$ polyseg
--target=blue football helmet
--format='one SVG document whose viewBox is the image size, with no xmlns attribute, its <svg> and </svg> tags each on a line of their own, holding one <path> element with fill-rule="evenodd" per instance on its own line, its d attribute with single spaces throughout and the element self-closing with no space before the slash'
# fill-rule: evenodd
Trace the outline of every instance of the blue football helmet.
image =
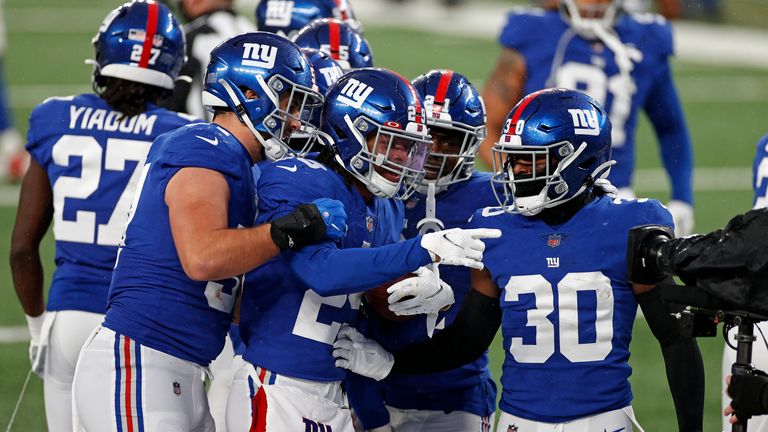
<svg viewBox="0 0 768 432">
<path fill-rule="evenodd" d="M 424 173 L 423 166 L 428 147 L 431 143 L 424 117 L 423 102 L 411 83 L 394 72 L 379 68 L 363 68 L 347 73 L 329 89 L 321 116 L 321 137 L 334 153 L 335 160 L 346 170 L 363 183 L 375 195 L 388 198 L 407 199 L 413 192 Z"/>
<path fill-rule="evenodd" d="M 486 116 L 483 100 L 476 88 L 462 75 L 451 70 L 433 70 L 414 79 L 413 84 L 424 101 L 427 121 L 433 141 L 432 148 L 425 163 L 425 177 L 423 183 L 434 182 L 439 190 L 448 185 L 465 180 L 471 176 L 477 152 L 481 143 L 486 135 Z"/>
<path fill-rule="evenodd" d="M 170 10 L 164 4 L 150 0 L 137 0 L 122 5 L 112 11 L 105 17 L 92 41 L 95 52 L 95 59 L 86 62 L 94 65 L 94 82 L 97 86 L 99 77 L 113 77 L 172 90 L 179 73 L 186 60 L 185 36 L 183 30 Z"/>
<path fill-rule="evenodd" d="M 362 35 L 348 24 L 338 19 L 327 18 L 314 21 L 300 30 L 293 39 L 301 47 L 314 48 L 327 53 L 346 71 L 359 68 L 373 66 L 372 52 L 368 43 Z"/>
<path fill-rule="evenodd" d="M 532 216 L 547 208 L 554 207 L 580 195 L 593 185 L 595 180 L 606 177 L 615 161 L 610 160 L 611 150 L 611 123 L 604 108 L 591 97 L 580 91 L 563 89 L 545 89 L 526 96 L 514 107 L 507 117 L 498 143 L 493 146 L 495 173 L 491 182 L 503 185 L 503 197 L 497 191 L 497 200 L 506 212 Z"/>
<path fill-rule="evenodd" d="M 265 32 L 255 32 L 236 36 L 222 43 L 212 51 L 206 73 L 203 94 L 203 105 L 212 112 L 217 108 L 227 108 L 237 114 L 239 118 L 254 134 L 263 146 L 268 160 L 278 160 L 293 153 L 304 154 L 304 149 L 291 149 L 287 142 L 293 132 L 290 124 L 300 124 L 300 129 L 306 133 L 314 134 L 316 129 L 309 122 L 313 110 L 321 106 L 324 97 L 316 91 L 315 76 L 309 61 L 296 45 L 282 36 Z M 246 90 L 251 90 L 257 94 L 256 98 L 246 98 Z"/>
<path fill-rule="evenodd" d="M 257 6 L 255 13 L 258 30 L 275 33 L 291 38 L 301 29 L 316 19 L 327 18 L 336 18 L 344 21 L 357 31 L 361 29 L 360 23 L 355 19 L 354 14 L 347 0 L 261 0 Z"/>
</svg>

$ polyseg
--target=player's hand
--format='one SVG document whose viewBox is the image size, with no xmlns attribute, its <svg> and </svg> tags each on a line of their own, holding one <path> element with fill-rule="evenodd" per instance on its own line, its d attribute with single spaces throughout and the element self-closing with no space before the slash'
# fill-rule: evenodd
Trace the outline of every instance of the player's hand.
<svg viewBox="0 0 768 432">
<path fill-rule="evenodd" d="M 463 266 L 480 270 L 484 267 L 482 262 L 483 252 L 485 248 L 484 242 L 480 239 L 501 237 L 501 231 L 497 229 L 472 229 L 466 230 L 455 228 L 423 235 L 420 243 L 423 248 L 429 252 L 433 262 L 449 265 Z"/>
<path fill-rule="evenodd" d="M 339 241 L 346 235 L 347 227 L 346 223 L 347 215 L 344 206 L 340 201 L 326 198 L 321 198 L 313 201 L 325 223 L 326 227 L 326 232 L 324 238 L 333 241 Z"/>
<path fill-rule="evenodd" d="M 389 310 L 399 316 L 426 314 L 436 314 L 454 303 L 454 295 L 450 286 L 440 279 L 439 275 L 427 266 L 419 268 L 416 272 L 416 277 L 407 278 L 390 286 L 387 290 L 388 295 Z"/>
<path fill-rule="evenodd" d="M 43 378 L 46 354 L 48 345 L 46 341 L 42 340 L 41 334 L 44 324 L 46 314 L 44 311 L 41 315 L 34 317 L 26 315 L 26 318 L 30 335 L 29 357 L 32 370 L 38 377 Z"/>
<path fill-rule="evenodd" d="M 329 231 L 326 224 L 330 222 L 336 226 L 332 226 L 330 236 L 335 236 L 346 230 L 346 215 L 340 202 L 328 199 L 320 199 L 313 203 L 299 205 L 289 214 L 271 221 L 270 234 L 273 241 L 281 250 L 290 249 L 297 249 L 321 241 Z M 324 212 L 329 214 L 325 217 Z"/>
<path fill-rule="evenodd" d="M 595 187 L 601 190 L 603 195 L 605 195 L 611 198 L 617 198 L 619 195 L 619 190 L 606 178 L 601 178 L 594 181 L 594 187 Z"/>
<path fill-rule="evenodd" d="M 675 226 L 675 237 L 682 237 L 690 235 L 693 231 L 694 227 L 694 218 L 693 207 L 691 204 L 678 200 L 671 200 L 666 205 L 666 207 L 671 214 L 673 218 Z"/>
<path fill-rule="evenodd" d="M 334 366 L 346 369 L 359 375 L 365 376 L 379 381 L 386 378 L 394 365 L 394 356 L 375 341 L 367 338 L 358 332 L 354 327 L 345 324 L 341 327 L 334 345 L 333 355 L 336 360 Z"/>
<path fill-rule="evenodd" d="M 768 379 L 762 371 L 755 370 L 755 375 L 730 375 L 726 377 L 727 391 L 728 395 L 733 399 L 731 403 L 724 411 L 724 415 L 731 415 L 730 422 L 737 423 L 740 419 L 745 420 L 755 415 L 768 414 Z"/>
</svg>

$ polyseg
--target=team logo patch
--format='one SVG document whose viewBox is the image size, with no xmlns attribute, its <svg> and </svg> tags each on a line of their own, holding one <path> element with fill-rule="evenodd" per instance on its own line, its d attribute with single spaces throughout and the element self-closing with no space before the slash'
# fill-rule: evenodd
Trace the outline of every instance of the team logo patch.
<svg viewBox="0 0 768 432">
<path fill-rule="evenodd" d="M 180 396 L 181 392 L 180 382 L 174 382 L 173 385 L 173 392 L 176 396 Z"/>
<path fill-rule="evenodd" d="M 574 133 L 578 135 L 586 135 L 595 136 L 599 135 L 600 131 L 597 114 L 594 109 L 568 109 L 568 112 L 571 114 L 574 128 Z"/>
<path fill-rule="evenodd" d="M 285 27 L 290 25 L 292 18 L 292 12 L 294 4 L 294 1 L 277 0 L 271 0 L 267 2 L 265 22 L 267 26 Z"/>
<path fill-rule="evenodd" d="M 547 246 L 554 248 L 560 246 L 562 238 L 561 235 L 557 234 L 550 234 L 547 239 Z"/>
<path fill-rule="evenodd" d="M 366 216 L 366 228 L 368 232 L 373 232 L 374 228 L 374 218 L 373 220 L 372 216 Z"/>
<path fill-rule="evenodd" d="M 244 43 L 243 45 L 244 49 L 242 57 L 242 65 L 267 68 L 272 68 L 275 64 L 278 49 L 277 47 L 263 44 L 249 43 Z"/>
<path fill-rule="evenodd" d="M 341 92 L 341 95 L 336 99 L 340 102 L 358 109 L 360 109 L 368 96 L 371 94 L 374 89 L 366 84 L 354 79 L 349 79 L 345 84 Z"/>
</svg>

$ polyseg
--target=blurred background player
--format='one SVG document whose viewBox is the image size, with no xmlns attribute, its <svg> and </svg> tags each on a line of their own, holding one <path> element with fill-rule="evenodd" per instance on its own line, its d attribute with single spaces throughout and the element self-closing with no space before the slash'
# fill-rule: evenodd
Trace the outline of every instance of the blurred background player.
<svg viewBox="0 0 768 432">
<path fill-rule="evenodd" d="M 612 169 L 609 179 L 618 189 L 621 197 L 634 197 L 631 185 L 635 151 L 635 132 L 640 108 L 645 111 L 653 126 L 659 143 L 661 157 L 671 183 L 671 199 L 667 205 L 675 220 L 676 234 L 685 235 L 693 231 L 693 151 L 683 112 L 672 77 L 669 59 L 673 54 L 672 28 L 661 16 L 649 14 L 626 14 L 622 8 L 622 0 L 561 0 L 559 9 L 525 9 L 512 11 L 499 38 L 503 50 L 482 93 L 488 109 L 489 134 L 479 152 L 483 162 L 490 166 L 492 159 L 491 147 L 498 139 L 507 112 L 525 94 L 547 87 L 560 87 L 583 90 L 607 108 L 613 124 L 613 156 L 617 163 Z"/>
<path fill-rule="evenodd" d="M 502 240 L 487 240 L 483 261 L 486 269 L 471 272 L 472 288 L 453 324 L 424 344 L 408 347 L 389 357 L 360 335 L 349 332 L 348 342 L 338 340 L 340 364 L 354 371 L 363 370 L 375 363 L 388 365 L 395 374 L 443 370 L 473 359 L 485 350 L 501 324 L 505 357 L 498 429 L 525 432 L 552 430 L 570 432 L 631 430 L 637 425 L 631 405 L 629 346 L 638 303 L 662 348 L 680 431 L 702 431 L 704 389 L 702 360 L 695 339 L 678 334 L 678 325 L 653 285 L 632 284 L 628 279 L 626 260 L 628 230 L 635 225 L 658 224 L 673 227 L 670 213 L 654 200 L 617 200 L 594 188 L 594 181 L 605 176 L 611 164 L 611 124 L 605 111 L 594 99 L 576 90 L 548 89 L 527 95 L 508 115 L 499 141 L 493 148 L 496 158 L 493 182 L 503 186 L 504 192 L 498 199 L 500 206 L 477 210 L 467 227 L 501 229 Z"/>
<path fill-rule="evenodd" d="M 299 158 L 285 159 L 263 167 L 259 183 L 259 222 L 268 221 L 281 216 L 305 200 L 332 198 L 342 202 L 347 213 L 348 230 L 341 241 L 323 243 L 285 254 L 247 275 L 241 311 L 241 335 L 247 347 L 243 358 L 248 362 L 236 373 L 228 405 L 227 422 L 229 430 L 285 431 L 295 429 L 352 432 L 352 421 L 340 383 L 347 372 L 335 367 L 331 348 L 341 324 L 355 322 L 363 291 L 438 260 L 446 264 L 476 265 L 486 232 L 447 231 L 399 242 L 403 219 L 402 199 L 410 195 L 420 177 L 428 143 L 427 129 L 423 117 L 423 103 L 411 83 L 389 70 L 367 68 L 350 72 L 329 89 L 323 109 L 322 124 L 325 146 L 316 160 Z M 439 286 L 451 298 L 450 289 Z"/>
<path fill-rule="evenodd" d="M 753 209 L 764 208 L 768 206 L 768 134 L 758 141 L 753 166 L 752 186 L 754 191 Z M 728 386 L 725 380 L 732 373 L 731 369 L 736 360 L 736 351 L 726 344 L 723 351 L 722 366 L 723 385 L 722 404 L 723 409 L 727 409 L 732 402 L 728 392 Z M 764 371 L 768 369 L 768 347 L 761 343 L 754 343 L 752 354 L 752 362 L 756 368 Z M 749 430 L 761 432 L 768 432 L 768 416 L 757 416 L 749 419 Z M 768 325 L 764 322 L 755 323 L 763 335 L 768 333 Z M 724 431 L 731 427 L 730 416 L 724 416 L 722 425 Z M 734 345 L 736 330 L 729 331 L 728 339 Z M 737 381 L 743 379 L 737 377 Z"/>
<path fill-rule="evenodd" d="M 354 69 L 373 66 L 373 56 L 369 44 L 362 34 L 346 22 L 333 18 L 325 18 L 314 21 L 300 30 L 293 39 L 300 47 L 313 48 L 329 54 L 342 68 L 345 72 Z"/>
<path fill-rule="evenodd" d="M 464 76 L 451 70 L 440 69 L 431 71 L 416 78 L 412 84 L 424 100 L 427 124 L 430 128 L 431 147 L 425 162 L 425 176 L 415 194 L 405 204 L 405 221 L 402 236 L 408 239 L 427 233 L 464 226 L 475 210 L 496 204 L 490 173 L 477 172 L 473 170 L 477 150 L 485 135 L 485 111 L 479 92 Z M 488 431 L 493 427 L 496 399 L 496 386 L 488 369 L 488 358 L 486 352 L 478 358 L 452 371 L 422 375 L 391 375 L 378 384 L 351 374 L 345 383 L 351 405 L 365 430 L 376 430 L 388 424 L 393 431 Z M 367 308 L 368 313 L 363 324 L 366 334 L 380 342 L 389 352 L 428 339 L 428 318 L 423 314 L 404 321 L 381 316 Z M 456 304 L 438 318 L 437 328 L 441 329 L 453 322 L 467 293 L 471 290 L 469 268 L 442 266 L 439 275 L 453 290 Z"/>
<path fill-rule="evenodd" d="M 316 19 L 327 18 L 336 18 L 345 22 L 357 30 L 361 30 L 361 25 L 355 18 L 352 8 L 347 0 L 261 0 L 255 9 L 255 15 L 257 27 L 260 31 L 266 31 L 279 34 L 292 39 L 298 31 Z"/>
<path fill-rule="evenodd" d="M 181 72 L 182 79 L 178 80 L 171 97 L 163 102 L 164 106 L 171 110 L 187 113 L 201 119 L 210 119 L 210 115 L 204 110 L 201 98 L 205 70 L 210 58 L 210 52 L 220 43 L 234 36 L 255 31 L 255 27 L 249 20 L 237 15 L 233 8 L 233 0 L 179 0 L 179 9 L 186 22 L 184 27 L 187 43 L 187 55 L 188 59 Z"/>
<path fill-rule="evenodd" d="M 72 431 L 72 410 L 71 387 L 79 352 L 91 331 L 102 322 L 106 308 L 111 275 L 124 224 L 151 143 L 158 136 L 189 123 L 188 117 L 157 107 L 156 102 L 171 90 L 185 59 L 184 37 L 180 25 L 165 5 L 150 1 L 127 3 L 108 14 L 93 39 L 95 55 L 93 77 L 94 94 L 49 98 L 35 108 L 30 117 L 27 148 L 32 156 L 29 170 L 23 181 L 12 241 L 11 264 L 14 286 L 27 318 L 32 339 L 30 354 L 33 370 L 43 379 L 47 422 L 49 431 Z M 56 248 L 56 267 L 45 308 L 43 300 L 43 268 L 39 254 L 40 244 L 53 219 Z"/>
<path fill-rule="evenodd" d="M 13 124 L 12 110 L 9 103 L 8 87 L 5 77 L 5 67 L 4 62 L 7 45 L 6 25 L 4 14 L 4 1 L 0 1 L 0 181 L 5 181 L 15 182 L 21 179 L 29 165 L 29 154 L 24 150 L 22 139 Z"/>
<path fill-rule="evenodd" d="M 203 383 L 209 364 L 222 350 L 244 273 L 275 257 L 281 249 L 297 248 L 320 240 L 327 232 L 323 216 L 330 217 L 343 231 L 343 211 L 338 203 L 326 202 L 299 206 L 284 217 L 253 228 L 257 197 L 252 170 L 254 163 L 265 159 L 266 140 L 285 148 L 284 140 L 306 123 L 300 117 L 304 107 L 320 104 L 322 96 L 313 91 L 314 79 L 309 63 L 297 46 L 282 37 L 262 32 L 238 36 L 223 43 L 212 52 L 207 75 L 218 78 L 206 80 L 204 100 L 214 111 L 214 122 L 191 125 L 159 137 L 152 146 L 140 180 L 114 270 L 106 315 L 103 323 L 84 346 L 76 370 L 73 388 L 75 409 L 86 430 L 123 430 L 214 430 Z"/>
</svg>

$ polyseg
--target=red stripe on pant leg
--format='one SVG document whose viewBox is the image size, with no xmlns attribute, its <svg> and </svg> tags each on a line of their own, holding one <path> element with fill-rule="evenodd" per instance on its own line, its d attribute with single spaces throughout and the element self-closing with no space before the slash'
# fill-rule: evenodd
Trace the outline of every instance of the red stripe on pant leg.
<svg viewBox="0 0 768 432">
<path fill-rule="evenodd" d="M 127 432 L 133 432 L 133 423 L 131 403 L 132 388 L 131 386 L 132 374 L 131 361 L 130 338 L 124 335 L 124 348 L 123 346 L 126 373 L 125 376 L 125 402 L 127 426 Z"/>
<path fill-rule="evenodd" d="M 266 424 L 267 404 L 266 393 L 262 384 L 251 401 L 253 416 L 249 432 L 266 432 Z"/>
<path fill-rule="evenodd" d="M 139 63 L 139 67 L 144 68 L 148 67 L 152 47 L 157 28 L 158 20 L 158 3 L 148 3 L 148 14 L 145 33 L 145 39 L 144 39 L 141 57 Z"/>
<path fill-rule="evenodd" d="M 340 60 L 340 31 L 339 26 L 337 22 L 331 21 L 329 24 L 330 52 L 331 56 L 334 60 Z"/>
</svg>

